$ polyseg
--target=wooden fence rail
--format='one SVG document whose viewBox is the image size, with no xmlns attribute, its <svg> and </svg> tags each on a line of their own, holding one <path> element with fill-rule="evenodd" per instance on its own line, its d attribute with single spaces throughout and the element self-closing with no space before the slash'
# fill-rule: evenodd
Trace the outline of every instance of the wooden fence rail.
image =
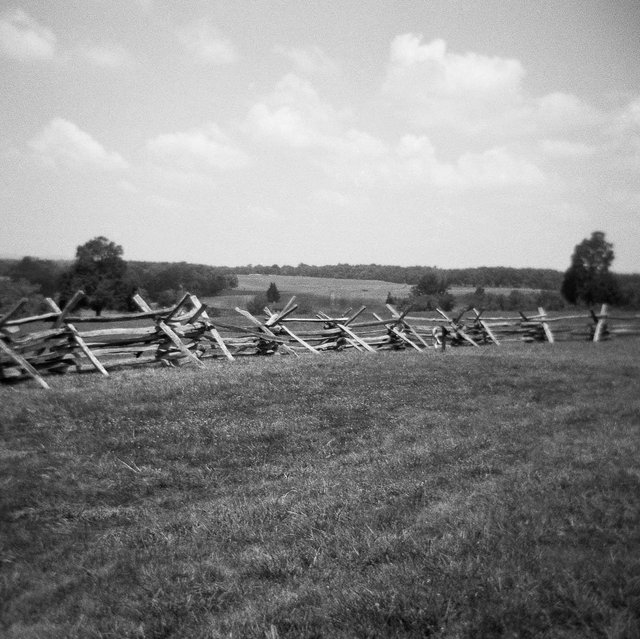
<svg viewBox="0 0 640 639">
<path fill-rule="evenodd" d="M 85 294 L 79 290 L 61 310 L 51 298 L 46 300 L 52 312 L 29 317 L 16 318 L 26 300 L 19 302 L 0 318 L 0 381 L 31 378 L 44 388 L 50 388 L 43 376 L 47 374 L 95 370 L 107 378 L 114 368 L 155 364 L 174 366 L 184 362 L 202 368 L 205 358 L 225 358 L 230 361 L 243 356 L 310 353 L 316 356 L 328 351 L 352 348 L 373 354 L 381 350 L 415 350 L 421 352 L 453 346 L 481 347 L 511 341 L 551 343 L 577 339 L 598 342 L 609 338 L 640 335 L 640 315 L 609 315 L 606 305 L 598 312 L 550 316 L 540 307 L 535 314 L 521 312 L 516 316 L 484 316 L 483 312 L 472 308 L 452 317 L 439 308 L 435 317 L 411 316 L 388 305 L 389 318 L 372 313 L 372 319 L 365 318 L 365 306 L 354 312 L 350 310 L 335 317 L 320 312 L 311 317 L 293 317 L 297 307 L 294 296 L 279 312 L 264 308 L 264 319 L 259 319 L 244 309 L 235 308 L 243 322 L 236 325 L 209 317 L 206 305 L 195 296 L 187 293 L 175 306 L 155 310 L 138 294 L 133 299 L 141 312 L 95 317 L 72 315 Z M 91 328 L 95 323 L 119 324 L 115 326 Z M 37 323 L 36 330 L 27 331 Z"/>
</svg>

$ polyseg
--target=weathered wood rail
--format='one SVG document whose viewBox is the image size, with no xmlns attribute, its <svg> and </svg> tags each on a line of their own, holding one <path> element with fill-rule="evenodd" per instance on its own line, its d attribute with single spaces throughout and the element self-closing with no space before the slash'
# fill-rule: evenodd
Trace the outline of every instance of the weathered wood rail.
<svg viewBox="0 0 640 639">
<path fill-rule="evenodd" d="M 0 382 L 31 378 L 43 388 L 50 388 L 44 376 L 54 373 L 96 371 L 106 377 L 114 368 L 151 365 L 175 366 L 183 362 L 202 368 L 205 358 L 225 358 L 231 362 L 238 357 L 280 353 L 298 356 L 302 353 L 317 355 L 328 351 L 352 348 L 373 354 L 379 351 L 411 349 L 421 352 L 455 346 L 481 347 L 511 341 L 551 343 L 575 339 L 597 342 L 614 337 L 640 335 L 640 315 L 609 315 L 605 305 L 599 312 L 550 316 L 541 308 L 534 314 L 520 313 L 516 316 L 484 316 L 483 312 L 472 308 L 452 317 L 438 308 L 436 317 L 411 316 L 387 304 L 390 317 L 384 318 L 374 313 L 371 320 L 364 317 L 365 307 L 333 317 L 321 312 L 312 317 L 293 317 L 297 307 L 294 297 L 278 312 L 265 308 L 263 321 L 240 307 L 234 310 L 249 324 L 231 324 L 209 317 L 206 306 L 194 295 L 187 293 L 175 306 L 153 310 L 139 294 L 133 298 L 140 312 L 89 318 L 72 314 L 85 294 L 79 290 L 62 310 L 52 299 L 46 299 L 51 312 L 29 317 L 16 317 L 27 300 L 22 300 L 0 318 Z M 103 325 L 116 324 L 112 329 Z M 94 323 L 103 324 L 92 329 Z"/>
</svg>

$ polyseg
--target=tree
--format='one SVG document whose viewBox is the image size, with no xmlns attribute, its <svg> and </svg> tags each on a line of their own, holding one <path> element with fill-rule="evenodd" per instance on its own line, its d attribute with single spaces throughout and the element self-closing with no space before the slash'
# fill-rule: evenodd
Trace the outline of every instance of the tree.
<svg viewBox="0 0 640 639">
<path fill-rule="evenodd" d="M 39 292 L 39 287 L 30 283 L 23 279 L 18 280 L 14 280 L 0 276 L 0 317 L 14 305 L 22 299 L 26 297 L 28 301 L 22 309 L 20 315 L 28 316 L 41 312 L 45 309 L 44 300 L 42 296 Z"/>
<path fill-rule="evenodd" d="M 264 294 L 260 294 L 255 296 L 247 302 L 246 307 L 247 310 L 254 315 L 258 315 L 262 313 L 264 309 L 268 302 Z"/>
<path fill-rule="evenodd" d="M 584 303 L 590 305 L 597 303 L 616 303 L 620 296 L 616 277 L 608 271 L 614 258 L 613 245 L 605 240 L 605 233 L 596 230 L 589 238 L 576 245 L 571 260 L 571 265 L 565 273 L 561 288 L 561 292 L 564 298 L 572 304 Z"/>
<path fill-rule="evenodd" d="M 441 270 L 433 268 L 435 269 L 430 269 L 419 279 L 417 283 L 412 289 L 412 293 L 414 297 L 423 296 L 440 295 L 446 293 L 448 288 L 448 284 L 446 276 Z"/>
<path fill-rule="evenodd" d="M 29 256 L 25 256 L 11 267 L 8 273 L 9 277 L 14 281 L 24 280 L 32 284 L 40 287 L 40 293 L 45 296 L 52 296 L 57 292 L 61 271 L 60 266 L 51 260 L 43 260 Z"/>
<path fill-rule="evenodd" d="M 267 301 L 270 303 L 275 303 L 279 302 L 280 298 L 280 293 L 275 283 L 271 282 L 267 290 L 266 295 Z"/>
<path fill-rule="evenodd" d="M 75 261 L 62 278 L 62 305 L 77 289 L 82 289 L 86 295 L 84 304 L 100 315 L 105 308 L 112 308 L 125 310 L 129 308 L 131 296 L 133 292 L 133 286 L 127 277 L 127 264 L 122 257 L 123 253 L 123 248 L 103 236 L 99 236 L 78 247 Z"/>
</svg>

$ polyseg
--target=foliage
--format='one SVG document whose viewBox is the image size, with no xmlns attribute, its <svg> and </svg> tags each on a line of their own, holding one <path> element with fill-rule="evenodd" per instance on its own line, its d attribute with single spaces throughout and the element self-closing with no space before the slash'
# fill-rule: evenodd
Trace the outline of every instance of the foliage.
<svg viewBox="0 0 640 639">
<path fill-rule="evenodd" d="M 100 315 L 104 309 L 109 308 L 120 310 L 126 310 L 130 308 L 131 298 L 135 288 L 127 275 L 127 263 L 123 260 L 123 248 L 101 235 L 77 247 L 76 258 L 68 271 L 64 273 L 61 279 L 61 307 L 79 288 L 87 294 L 83 304 L 95 311 L 96 315 Z"/>
<path fill-rule="evenodd" d="M 266 298 L 269 303 L 276 303 L 280 301 L 280 293 L 275 283 L 271 282 L 267 290 L 266 294 Z"/>
<path fill-rule="evenodd" d="M 23 280 L 39 287 L 39 291 L 43 296 L 52 297 L 58 292 L 60 278 L 63 271 L 62 267 L 56 262 L 51 260 L 43 260 L 25 255 L 21 260 L 14 263 L 8 270 L 8 274 L 11 279 L 15 281 Z"/>
<path fill-rule="evenodd" d="M 620 295 L 616 279 L 609 269 L 614 258 L 613 245 L 606 241 L 604 232 L 594 231 L 590 238 L 584 240 L 576 246 L 571 259 L 571 265 L 565 273 L 561 288 L 562 295 L 572 304 L 583 303 L 589 305 L 596 303 L 609 303 L 614 304 L 619 301 Z"/>
<path fill-rule="evenodd" d="M 423 296 L 431 296 L 440 295 L 446 293 L 449 285 L 447 279 L 446 274 L 438 269 L 431 269 L 422 276 L 412 290 L 412 295 L 416 297 Z"/>
<path fill-rule="evenodd" d="M 416 285 L 411 289 L 411 294 L 408 302 L 414 311 L 432 311 L 439 308 L 445 311 L 449 311 L 453 309 L 455 302 L 455 297 L 448 292 L 448 282 L 445 272 L 438 269 L 429 269 L 418 281 Z"/>
<path fill-rule="evenodd" d="M 247 304 L 246 307 L 249 312 L 254 315 L 258 316 L 264 314 L 264 310 L 265 306 L 268 306 L 269 302 L 265 294 L 255 295 Z"/>
<path fill-rule="evenodd" d="M 535 291 L 523 291 L 516 289 L 511 290 L 508 294 L 498 293 L 488 293 L 480 286 L 474 293 L 460 296 L 456 301 L 458 307 L 474 307 L 480 310 L 528 311 L 541 307 L 548 311 L 557 311 L 566 308 L 567 304 L 558 292 L 545 290 Z"/>
<path fill-rule="evenodd" d="M 171 304 L 187 291 L 201 297 L 219 295 L 223 290 L 237 287 L 237 277 L 219 268 L 205 265 L 182 262 L 175 263 L 157 262 L 129 262 L 129 270 L 131 279 L 139 289 L 143 289 L 146 296 L 151 300 L 164 305 L 169 299 Z"/>
<path fill-rule="evenodd" d="M 454 296 L 449 292 L 445 292 L 437 295 L 426 295 L 412 296 L 402 305 L 405 309 L 407 305 L 410 305 L 413 311 L 419 312 L 426 311 L 434 311 L 438 308 L 446 312 L 451 311 L 454 307 L 456 300 Z"/>
<path fill-rule="evenodd" d="M 445 276 L 450 286 L 474 286 L 510 288 L 525 288 L 559 290 L 562 280 L 562 272 L 551 269 L 519 268 L 505 267 L 482 267 L 455 269 L 438 269 L 434 267 L 422 266 L 405 267 L 394 265 L 380 265 L 376 264 L 360 265 L 339 264 L 335 265 L 314 266 L 301 263 L 297 266 L 277 266 L 250 265 L 235 267 L 222 267 L 227 272 L 241 274 L 257 273 L 271 275 L 276 274 L 281 275 L 345 279 L 378 280 L 389 282 L 416 285 L 425 274 L 436 271 Z"/>
<path fill-rule="evenodd" d="M 600 344 L 557 344 L 552 348 L 451 349 L 445 352 L 364 355 L 353 352 L 330 357 L 278 358 L 209 365 L 208 370 L 149 370 L 114 374 L 107 385 L 99 377 L 70 375 L 58 380 L 54 394 L 28 387 L 0 387 L 3 457 L 0 465 L 3 577 L 0 581 L 0 634 L 9 637 L 154 637 L 335 638 L 360 637 L 562 637 L 566 639 L 639 636 L 638 581 L 640 574 L 640 394 L 640 340 Z"/>
<path fill-rule="evenodd" d="M 7 311 L 23 298 L 28 300 L 27 304 L 22 308 L 18 316 L 27 316 L 37 314 L 45 310 L 46 308 L 43 297 L 39 291 L 39 286 L 31 284 L 25 280 L 13 280 L 6 277 L 0 277 L 0 316 Z"/>
<path fill-rule="evenodd" d="M 640 309 L 640 274 L 618 274 L 617 277 L 619 287 L 620 299 L 620 305 L 632 309 Z"/>
</svg>

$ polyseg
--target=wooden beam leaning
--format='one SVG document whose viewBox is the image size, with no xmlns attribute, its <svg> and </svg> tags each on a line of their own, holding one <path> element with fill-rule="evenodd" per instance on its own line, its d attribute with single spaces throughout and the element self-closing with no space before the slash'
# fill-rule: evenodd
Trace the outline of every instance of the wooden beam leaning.
<svg viewBox="0 0 640 639">
<path fill-rule="evenodd" d="M 163 321 L 166 323 L 173 322 L 178 313 L 187 303 L 191 301 L 191 296 L 189 293 L 185 293 L 179 302 L 175 306 L 168 314 L 163 316 Z"/>
<path fill-rule="evenodd" d="M 13 316 L 28 302 L 28 298 L 22 298 L 11 307 L 4 315 L 0 317 L 0 327 L 7 323 L 10 319 Z M 18 330 L 17 328 L 13 330 Z"/>
<path fill-rule="evenodd" d="M 268 327 L 263 324 L 247 310 L 241 309 L 237 306 L 235 310 L 242 315 L 247 318 L 250 322 L 259 327 L 259 331 L 263 333 L 267 336 L 273 337 L 277 341 L 277 337 Z M 297 353 L 290 347 L 286 344 L 282 343 L 283 349 L 292 354 L 298 357 L 298 353 Z"/>
<path fill-rule="evenodd" d="M 156 318 L 156 325 L 187 358 L 201 368 L 205 366 L 185 345 L 179 337 L 161 318 Z M 133 298 L 134 301 L 142 311 L 148 312 L 153 311 L 142 297 L 137 293 Z"/>
<path fill-rule="evenodd" d="M 49 298 L 44 299 L 53 311 L 59 314 L 54 324 L 55 327 L 59 327 L 63 322 L 70 332 L 73 340 L 92 364 L 103 376 L 108 377 L 109 375 L 105 368 L 88 346 L 74 325 L 65 321 L 66 316 L 70 313 L 84 295 L 84 292 L 78 290 L 66 306 L 64 310 L 60 309 L 53 299 Z"/>
<path fill-rule="evenodd" d="M 315 354 L 321 354 L 313 346 L 297 335 L 290 329 L 283 324 L 281 322 L 298 308 L 298 305 L 294 303 L 296 298 L 294 295 L 287 303 L 279 313 L 272 313 L 267 307 L 264 312 L 268 312 L 269 318 L 265 323 L 265 327 L 275 328 L 287 334 L 311 352 Z"/>
<path fill-rule="evenodd" d="M 603 304 L 601 308 L 600 314 L 597 318 L 597 322 L 593 338 L 593 342 L 599 342 L 606 327 L 607 321 L 607 314 L 608 310 L 606 304 Z"/>
<path fill-rule="evenodd" d="M 488 337 L 497 345 L 499 345 L 499 342 L 492 331 L 488 325 L 485 321 L 481 319 L 482 311 L 478 311 L 476 308 L 472 308 L 475 315 L 475 320 L 482 328 L 485 332 Z"/>
<path fill-rule="evenodd" d="M 451 327 L 452 331 L 474 346 L 479 348 L 479 345 L 469 336 L 465 332 L 460 325 L 456 323 L 443 311 L 439 308 L 436 308 L 437 312 L 445 319 L 448 321 Z"/>
<path fill-rule="evenodd" d="M 345 327 L 346 326 L 352 323 L 360 314 L 366 310 L 366 306 L 363 305 L 355 312 L 350 316 L 347 319 L 344 323 Z"/>
<path fill-rule="evenodd" d="M 201 316 L 206 323 L 207 328 L 205 332 L 209 334 L 215 341 L 225 356 L 230 361 L 235 361 L 233 356 L 224 342 L 220 334 L 211 322 L 206 310 L 206 305 L 200 302 L 200 300 L 194 295 L 190 295 L 190 300 L 196 311 L 189 321 L 193 322 Z"/>
<path fill-rule="evenodd" d="M 336 326 L 346 333 L 366 350 L 372 353 L 376 353 L 375 349 L 374 349 L 362 339 L 358 336 L 347 326 L 345 324 L 337 323 Z"/>
<path fill-rule="evenodd" d="M 357 350 L 361 352 L 363 352 L 363 348 L 358 344 L 358 342 L 350 338 L 346 338 L 346 341 L 350 344 Z"/>
<path fill-rule="evenodd" d="M 51 388 L 44 379 L 40 375 L 36 369 L 23 357 L 11 349 L 4 341 L 0 334 L 0 350 L 6 354 L 10 358 L 43 388 L 48 390 Z"/>
<path fill-rule="evenodd" d="M 283 331 L 289 335 L 303 346 L 313 353 L 318 355 L 320 352 L 307 342 L 298 336 L 286 326 L 278 324 L 278 327 Z"/>
<path fill-rule="evenodd" d="M 392 320 L 385 324 L 385 325 L 389 331 L 407 343 L 412 347 L 420 352 L 423 352 L 423 350 L 408 338 L 402 331 L 398 330 L 394 324 L 396 320 Z M 373 312 L 373 316 L 378 320 L 382 320 L 382 318 Z"/>
<path fill-rule="evenodd" d="M 386 304 L 386 306 L 391 313 L 393 317 L 401 321 L 403 326 L 407 328 L 416 339 L 427 349 L 432 348 L 420 335 L 411 324 L 408 323 L 405 319 L 406 315 L 410 312 L 411 308 L 412 307 L 408 307 L 401 315 L 391 304 Z"/>
<path fill-rule="evenodd" d="M 269 319 L 265 322 L 265 326 L 269 327 L 279 322 L 286 317 L 295 311 L 298 307 L 295 303 L 296 298 L 294 295 L 287 303 L 279 313 L 271 313 Z"/>
<path fill-rule="evenodd" d="M 546 313 L 542 307 L 537 309 L 542 319 L 542 326 L 545 334 L 549 343 L 554 343 L 555 341 L 553 334 L 550 328 L 548 322 L 544 321 L 546 317 Z"/>
</svg>

